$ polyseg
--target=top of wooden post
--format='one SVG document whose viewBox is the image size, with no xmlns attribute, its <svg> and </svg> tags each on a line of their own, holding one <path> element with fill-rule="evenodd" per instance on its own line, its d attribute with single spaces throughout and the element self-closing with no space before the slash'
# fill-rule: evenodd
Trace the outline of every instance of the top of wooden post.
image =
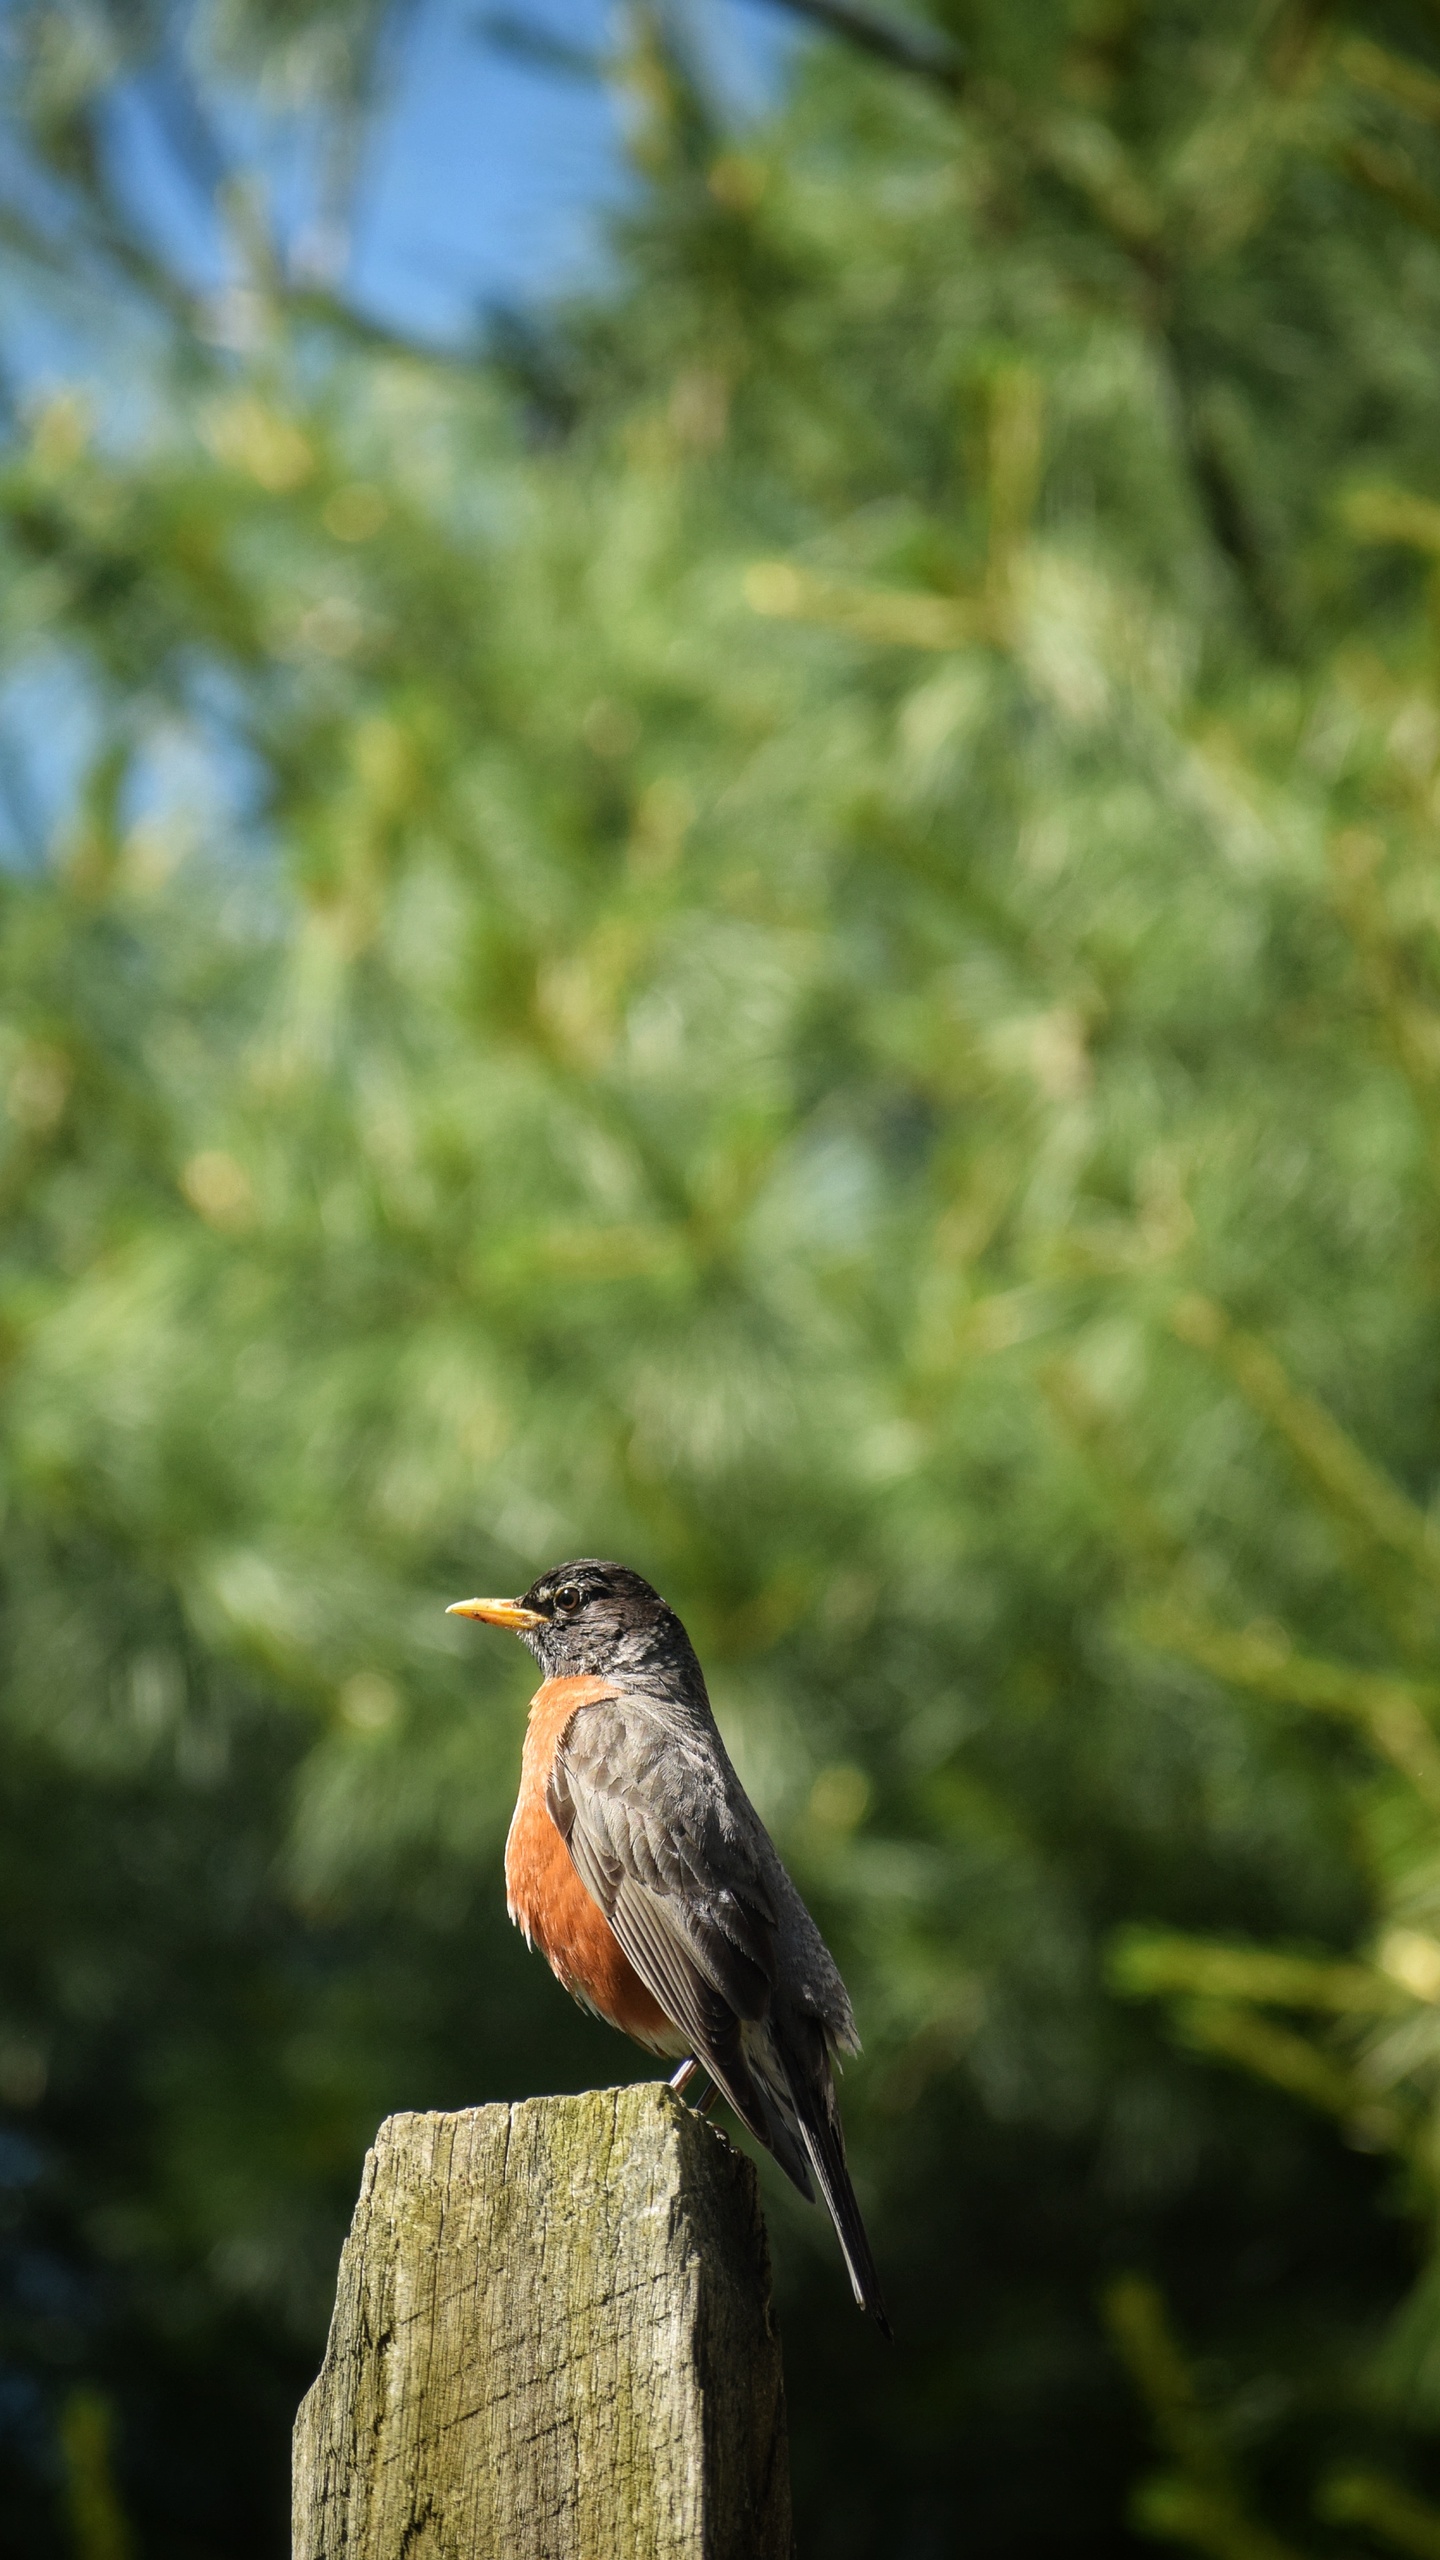
<svg viewBox="0 0 1440 2560">
<path fill-rule="evenodd" d="M 792 2548 L 779 2344 L 770 2308 L 768 2256 L 753 2164 L 661 2083 L 386 2121 L 367 2159 L 323 2367 L 298 2416 L 295 2447 L 294 2560 L 787 2560 Z"/>
</svg>

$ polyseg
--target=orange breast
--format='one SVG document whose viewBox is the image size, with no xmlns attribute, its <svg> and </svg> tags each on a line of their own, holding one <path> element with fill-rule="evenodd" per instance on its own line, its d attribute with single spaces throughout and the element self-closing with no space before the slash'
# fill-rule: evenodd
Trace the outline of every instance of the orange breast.
<svg viewBox="0 0 1440 2560">
<path fill-rule="evenodd" d="M 599 1906 L 584 1888 L 545 1804 L 546 1790 L 560 1739 L 577 1709 L 614 1694 L 605 1679 L 582 1677 L 547 1681 L 532 1699 L 523 1755 L 520 1790 L 506 1846 L 505 1871 L 509 1915 L 530 1942 L 541 1949 L 558 1978 L 575 1997 L 653 2051 L 679 2055 L 686 2043 L 631 1966 Z"/>
</svg>

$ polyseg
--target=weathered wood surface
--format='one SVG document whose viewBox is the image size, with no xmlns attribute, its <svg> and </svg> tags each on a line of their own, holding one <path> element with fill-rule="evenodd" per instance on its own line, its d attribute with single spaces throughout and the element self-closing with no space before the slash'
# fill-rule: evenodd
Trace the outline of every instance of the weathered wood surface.
<svg viewBox="0 0 1440 2560">
<path fill-rule="evenodd" d="M 296 2420 L 294 2483 L 294 2560 L 791 2560 L 789 2493 L 779 2343 L 770 2309 L 768 2256 L 753 2164 L 661 2084 L 441 2114 L 395 2116 L 380 2128 L 342 2257 L 335 2314 L 323 2367 Z"/>
</svg>

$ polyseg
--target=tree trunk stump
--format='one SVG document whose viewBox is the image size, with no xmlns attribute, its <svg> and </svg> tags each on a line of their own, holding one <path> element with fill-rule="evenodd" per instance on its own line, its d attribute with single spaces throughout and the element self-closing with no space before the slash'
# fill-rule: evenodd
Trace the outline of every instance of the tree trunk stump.
<svg viewBox="0 0 1440 2560">
<path fill-rule="evenodd" d="M 661 2083 L 386 2121 L 367 2159 L 323 2367 L 296 2420 L 294 2476 L 294 2560 L 789 2560 L 792 2549 L 780 2351 L 770 2307 L 768 2257 L 754 2165 Z"/>
</svg>

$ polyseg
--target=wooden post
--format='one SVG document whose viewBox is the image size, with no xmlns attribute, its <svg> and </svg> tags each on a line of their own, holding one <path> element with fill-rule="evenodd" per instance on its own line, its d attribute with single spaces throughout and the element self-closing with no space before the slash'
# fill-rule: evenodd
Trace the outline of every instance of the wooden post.
<svg viewBox="0 0 1440 2560">
<path fill-rule="evenodd" d="M 789 2491 L 779 2343 L 770 2308 L 768 2257 L 754 2165 L 661 2083 L 442 2114 L 400 2114 L 382 2125 L 365 2167 L 324 2364 L 296 2420 L 293 2560 L 791 2560 Z"/>
</svg>

